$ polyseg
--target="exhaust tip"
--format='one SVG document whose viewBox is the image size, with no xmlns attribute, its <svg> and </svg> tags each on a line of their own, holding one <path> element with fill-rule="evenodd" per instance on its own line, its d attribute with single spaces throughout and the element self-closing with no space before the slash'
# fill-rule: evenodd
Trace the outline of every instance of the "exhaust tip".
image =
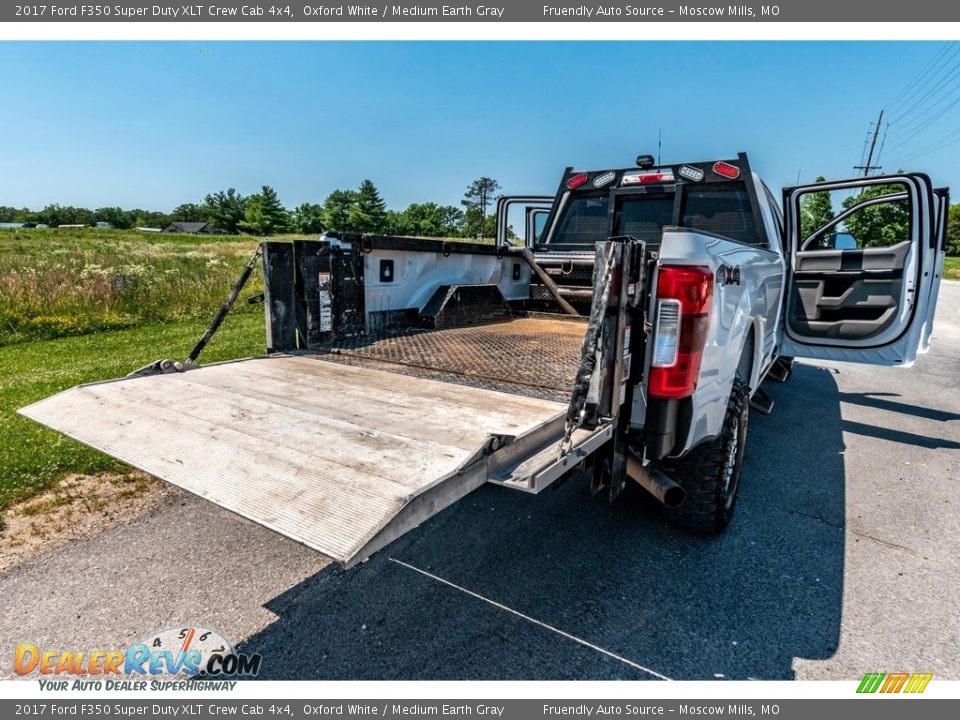
<svg viewBox="0 0 960 720">
<path fill-rule="evenodd" d="M 678 507 L 685 501 L 686 491 L 678 484 L 662 472 L 656 469 L 652 469 L 644 466 L 639 456 L 631 451 L 627 459 L 627 475 L 636 482 L 665 506 L 670 509 L 674 509 Z"/>
<path fill-rule="evenodd" d="M 685 501 L 685 491 L 679 486 L 674 486 L 666 489 L 661 500 L 664 506 L 670 509 L 676 509 Z"/>
</svg>

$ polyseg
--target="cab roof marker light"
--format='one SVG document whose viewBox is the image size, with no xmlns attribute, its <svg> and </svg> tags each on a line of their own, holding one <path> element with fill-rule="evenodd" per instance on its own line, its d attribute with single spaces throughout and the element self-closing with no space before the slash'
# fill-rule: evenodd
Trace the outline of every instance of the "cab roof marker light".
<svg viewBox="0 0 960 720">
<path fill-rule="evenodd" d="M 616 172 L 610 171 L 595 177 L 592 183 L 595 188 L 600 188 L 608 184 L 616 178 Z"/>
<path fill-rule="evenodd" d="M 718 161 L 713 166 L 713 170 L 716 174 L 729 179 L 737 179 L 740 175 L 740 169 L 736 166 L 722 161 Z"/>
<path fill-rule="evenodd" d="M 567 189 L 571 190 L 581 186 L 587 182 L 588 176 L 587 172 L 580 172 L 569 179 L 566 184 Z"/>
<path fill-rule="evenodd" d="M 683 178 L 696 182 L 702 181 L 705 175 L 704 171 L 701 169 L 687 165 L 684 165 L 679 168 L 678 173 Z"/>
<path fill-rule="evenodd" d="M 636 172 L 626 173 L 622 180 L 621 185 L 653 184 L 674 183 L 675 179 L 672 172 L 666 172 L 655 171 L 651 172 Z"/>
</svg>

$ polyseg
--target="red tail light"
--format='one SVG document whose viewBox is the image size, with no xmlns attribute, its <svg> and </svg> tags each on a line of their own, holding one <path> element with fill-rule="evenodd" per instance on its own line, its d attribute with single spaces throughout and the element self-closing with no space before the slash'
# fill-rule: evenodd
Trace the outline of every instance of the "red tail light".
<svg viewBox="0 0 960 720">
<path fill-rule="evenodd" d="M 566 185 L 567 189 L 571 190 L 581 186 L 582 185 L 587 182 L 588 174 L 584 172 L 582 172 L 573 176 L 567 181 Z"/>
<path fill-rule="evenodd" d="M 717 175 L 731 179 L 737 179 L 740 174 L 740 170 L 737 166 L 721 161 L 714 163 L 713 170 Z"/>
<path fill-rule="evenodd" d="M 654 338 L 653 360 L 648 385 L 649 395 L 669 399 L 687 397 L 694 392 L 699 375 L 701 360 L 708 329 L 714 279 L 713 272 L 707 267 L 665 266 L 660 268 L 657 287 L 658 315 Z M 678 302 L 680 318 L 678 324 L 676 316 Z"/>
</svg>

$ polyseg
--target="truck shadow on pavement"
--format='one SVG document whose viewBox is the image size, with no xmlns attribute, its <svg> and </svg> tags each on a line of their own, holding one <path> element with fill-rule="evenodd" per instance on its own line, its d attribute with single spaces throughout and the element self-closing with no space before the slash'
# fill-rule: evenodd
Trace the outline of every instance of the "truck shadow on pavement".
<svg viewBox="0 0 960 720">
<path fill-rule="evenodd" d="M 960 414 L 948 411 L 918 406 L 886 399 L 890 397 L 901 397 L 895 393 L 850 393 L 840 392 L 839 396 L 840 402 L 911 416 L 922 419 L 945 423 L 960 420 Z M 845 420 L 842 427 L 844 431 L 889 441 L 930 449 L 960 449 L 960 442 L 932 435 L 911 433 L 891 427 L 884 427 Z"/>
<path fill-rule="evenodd" d="M 747 456 L 736 518 L 720 537 L 695 537 L 669 527 L 643 492 L 635 489 L 611 506 L 604 492 L 592 498 L 585 482 L 573 480 L 538 497 L 491 486 L 482 488 L 356 568 L 345 572 L 329 567 L 267 603 L 277 620 L 244 643 L 244 651 L 263 654 L 262 679 L 649 679 L 661 676 L 676 679 L 792 679 L 794 658 L 826 660 L 835 653 L 839 639 L 844 569 L 845 476 L 838 388 L 830 370 L 800 365 L 788 384 L 768 388 L 777 405 L 770 417 L 752 413 Z"/>
</svg>

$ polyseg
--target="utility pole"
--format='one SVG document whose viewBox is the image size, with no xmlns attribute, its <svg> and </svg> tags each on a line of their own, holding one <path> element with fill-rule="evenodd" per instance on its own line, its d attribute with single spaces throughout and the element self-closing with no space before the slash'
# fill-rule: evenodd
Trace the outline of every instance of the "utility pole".
<svg viewBox="0 0 960 720">
<path fill-rule="evenodd" d="M 870 171 L 882 169 L 882 166 L 875 166 L 871 165 L 875 148 L 883 118 L 883 110 L 881 110 L 876 124 L 874 130 L 868 154 L 865 165 L 858 166 L 854 166 L 854 170 L 863 170 L 863 176 L 867 177 Z"/>
</svg>

